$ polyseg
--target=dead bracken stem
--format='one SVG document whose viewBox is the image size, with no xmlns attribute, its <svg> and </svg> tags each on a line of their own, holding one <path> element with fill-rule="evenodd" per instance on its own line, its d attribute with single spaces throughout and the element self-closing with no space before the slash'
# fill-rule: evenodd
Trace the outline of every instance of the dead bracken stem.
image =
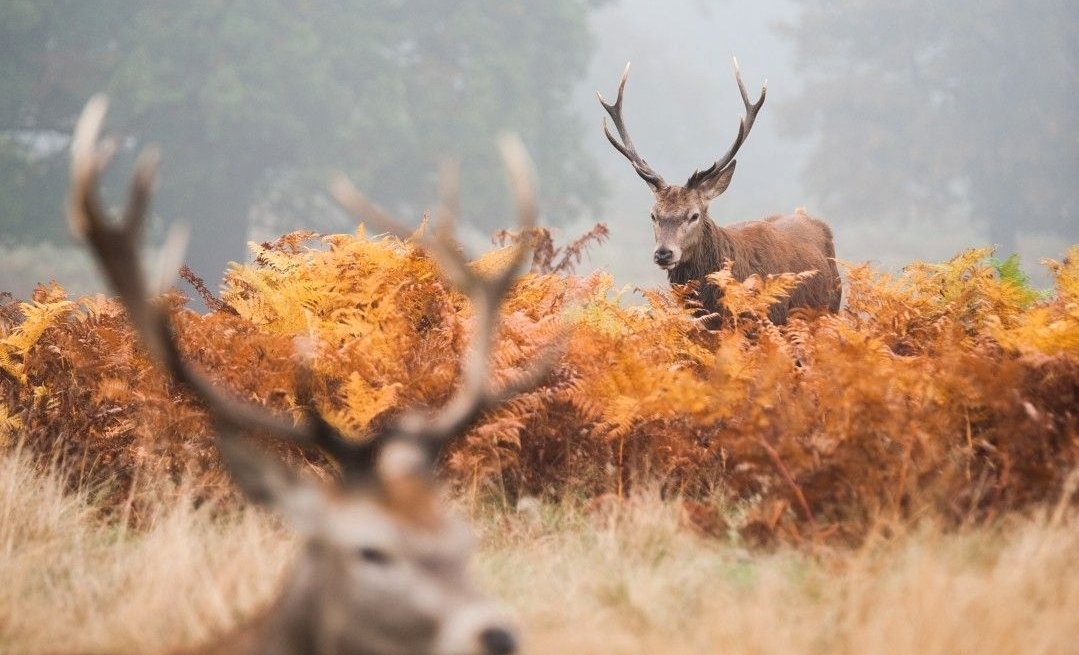
<svg viewBox="0 0 1079 655">
<path fill-rule="evenodd" d="M 764 437 L 758 439 L 758 443 L 762 446 L 769 456 L 771 460 L 783 479 L 790 488 L 806 521 L 814 534 L 818 533 L 818 528 L 814 519 L 813 514 L 800 487 L 793 478 L 775 448 L 770 445 Z"/>
</svg>

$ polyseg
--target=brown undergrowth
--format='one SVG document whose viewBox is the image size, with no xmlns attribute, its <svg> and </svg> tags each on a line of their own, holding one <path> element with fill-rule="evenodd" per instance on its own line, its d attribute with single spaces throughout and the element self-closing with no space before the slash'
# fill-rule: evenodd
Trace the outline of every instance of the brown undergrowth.
<svg viewBox="0 0 1079 655">
<path fill-rule="evenodd" d="M 507 381 L 528 367 L 551 343 L 562 343 L 563 355 L 542 385 L 489 413 L 445 458 L 445 475 L 465 493 L 509 500 L 529 495 L 555 499 L 619 498 L 646 484 L 682 498 L 691 520 L 709 534 L 739 533 L 749 544 L 859 542 L 873 524 L 928 516 L 949 526 L 982 522 L 1056 498 L 1067 475 L 1079 462 L 1079 247 L 1062 263 L 1048 262 L 1057 284 L 1050 294 L 1034 295 L 1008 263 L 993 263 L 988 250 L 969 250 L 942 264 L 914 264 L 895 277 L 866 266 L 846 266 L 845 307 L 838 315 L 798 315 L 782 328 L 763 321 L 769 300 L 797 279 L 739 281 L 715 274 L 733 318 L 718 331 L 686 312 L 684 292 L 643 290 L 646 305 L 629 304 L 607 275 L 528 274 L 515 285 L 504 307 L 495 371 Z M 202 316 L 186 308 L 180 296 L 170 296 L 184 353 L 229 390 L 281 413 L 295 412 L 295 340 L 314 345 L 315 397 L 327 418 L 356 437 L 407 407 L 440 405 L 452 391 L 469 328 L 470 307 L 441 280 L 432 261 L 411 243 L 361 232 L 353 236 L 294 233 L 254 248 L 255 263 L 227 271 L 218 309 Z M 101 296 L 70 299 L 56 286 L 41 286 L 29 302 L 0 301 L 0 436 L 20 434 L 27 448 L 74 462 L 72 488 L 88 479 L 110 479 L 118 503 L 139 479 L 167 480 L 219 496 L 224 484 L 205 417 L 195 401 L 168 383 L 139 347 L 116 301 Z M 506 251 L 494 250 L 473 263 L 481 270 L 501 266 Z"/>
</svg>

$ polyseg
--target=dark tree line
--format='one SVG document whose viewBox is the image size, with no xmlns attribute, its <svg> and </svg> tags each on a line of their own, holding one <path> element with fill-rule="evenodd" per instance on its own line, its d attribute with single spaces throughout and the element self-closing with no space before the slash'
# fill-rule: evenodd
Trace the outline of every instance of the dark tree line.
<svg viewBox="0 0 1079 655">
<path fill-rule="evenodd" d="M 111 100 L 109 130 L 125 138 L 131 151 L 151 140 L 165 152 L 156 213 L 167 221 L 182 220 L 195 224 L 188 262 L 209 279 L 216 279 L 226 261 L 243 258 L 248 216 L 253 206 L 296 217 L 301 224 L 318 227 L 320 193 L 331 170 L 343 169 L 379 202 L 416 219 L 433 197 L 438 165 L 447 156 L 461 161 L 463 214 L 486 231 L 505 225 L 503 175 L 493 142 L 499 131 L 519 131 L 536 161 L 542 182 L 543 206 L 549 221 L 595 209 L 603 195 L 595 166 L 582 147 L 584 122 L 568 111 L 571 86 L 583 75 L 594 44 L 586 22 L 594 0 L 566 0 L 525 4 L 483 0 L 375 0 L 312 2 L 305 0 L 100 0 L 92 3 L 75 0 L 7 0 L 0 13 L 0 240 L 58 239 L 63 236 L 62 203 L 66 173 L 64 141 L 80 108 L 92 92 L 107 91 Z"/>
</svg>

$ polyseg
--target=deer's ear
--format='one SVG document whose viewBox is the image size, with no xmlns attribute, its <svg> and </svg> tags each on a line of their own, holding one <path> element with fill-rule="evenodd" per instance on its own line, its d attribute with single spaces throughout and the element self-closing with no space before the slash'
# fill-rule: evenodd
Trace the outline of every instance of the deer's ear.
<svg viewBox="0 0 1079 655">
<path fill-rule="evenodd" d="M 217 439 L 217 446 L 233 479 L 248 499 L 257 504 L 262 505 L 280 514 L 301 534 L 311 534 L 324 501 L 322 488 L 312 481 L 307 479 L 278 459 L 235 434 L 224 434 Z"/>
<path fill-rule="evenodd" d="M 696 182 L 695 186 L 708 200 L 712 200 L 722 194 L 728 187 L 732 179 L 736 164 L 736 161 L 732 161 L 729 165 L 716 173 L 701 178 Z"/>
</svg>

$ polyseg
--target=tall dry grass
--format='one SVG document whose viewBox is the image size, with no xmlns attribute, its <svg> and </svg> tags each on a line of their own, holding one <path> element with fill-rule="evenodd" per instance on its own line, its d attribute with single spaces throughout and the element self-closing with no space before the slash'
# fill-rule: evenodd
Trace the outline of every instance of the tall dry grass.
<svg viewBox="0 0 1079 655">
<path fill-rule="evenodd" d="M 962 534 L 944 534 L 927 526 L 907 531 L 891 526 L 889 538 L 879 537 L 857 550 L 750 552 L 734 542 L 701 537 L 686 525 L 680 506 L 651 494 L 588 508 L 536 504 L 515 513 L 480 508 L 472 510 L 481 546 L 475 567 L 484 587 L 515 605 L 525 627 L 527 653 L 597 655 L 741 653 L 890 654 L 1020 653 L 1024 655 L 1079 653 L 1079 524 L 1072 515 L 1028 517 Z M 270 595 L 295 546 L 285 530 L 258 512 L 163 503 L 140 530 L 123 529 L 122 522 L 99 513 L 93 488 L 65 495 L 60 474 L 17 450 L 0 458 L 0 653 L 123 652 L 154 653 L 201 641 L 235 623 Z"/>
<path fill-rule="evenodd" d="M 1079 653 L 1079 524 L 1073 519 L 1024 518 L 990 529 L 946 535 L 927 526 L 876 540 L 856 551 L 834 550 L 812 553 L 787 548 L 758 554 L 687 531 L 678 506 L 652 498 L 630 500 L 597 515 L 567 514 L 559 508 L 547 508 L 529 523 L 516 519 L 502 530 L 491 530 L 483 561 L 488 586 L 512 601 L 525 619 L 531 652 L 589 655 L 684 654 L 936 654 Z"/>
<path fill-rule="evenodd" d="M 190 502 L 161 503 L 138 530 L 124 528 L 125 517 L 103 515 L 94 497 L 108 490 L 84 488 L 72 495 L 64 492 L 64 476 L 53 466 L 34 460 L 18 448 L 0 456 L 0 653 L 158 653 L 186 643 L 205 640 L 233 625 L 238 617 L 270 595 L 294 547 L 286 532 L 258 511 L 224 510 L 209 503 L 196 508 Z"/>
</svg>

